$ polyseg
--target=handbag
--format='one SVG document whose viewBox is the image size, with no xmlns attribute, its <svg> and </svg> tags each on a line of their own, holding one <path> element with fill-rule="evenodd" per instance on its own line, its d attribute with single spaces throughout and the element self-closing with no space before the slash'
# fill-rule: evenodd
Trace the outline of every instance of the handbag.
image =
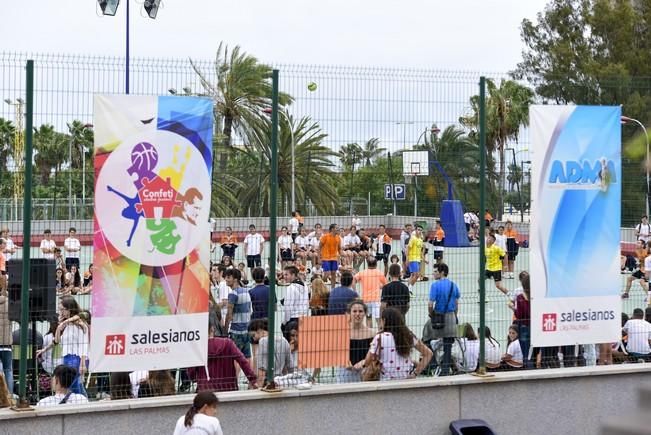
<svg viewBox="0 0 651 435">
<path fill-rule="evenodd" d="M 370 363 L 363 368 L 361 375 L 362 381 L 379 381 L 381 377 L 382 369 L 382 364 L 380 360 L 380 356 L 382 347 L 382 340 L 381 333 L 377 335 L 378 339 L 378 346 L 377 350 L 375 354 L 376 358 L 372 359 Z"/>
<path fill-rule="evenodd" d="M 443 329 L 445 326 L 445 312 L 434 311 L 431 316 L 431 325 L 433 329 Z M 447 301 L 445 307 L 447 310 L 453 289 L 452 281 L 450 283 L 450 288 Z"/>
</svg>

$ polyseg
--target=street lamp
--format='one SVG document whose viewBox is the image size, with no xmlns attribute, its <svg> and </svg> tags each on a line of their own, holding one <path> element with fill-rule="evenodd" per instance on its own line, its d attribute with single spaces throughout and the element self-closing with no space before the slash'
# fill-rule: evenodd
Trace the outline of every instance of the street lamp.
<svg viewBox="0 0 651 435">
<path fill-rule="evenodd" d="M 72 219 L 72 185 L 71 181 L 72 177 L 72 147 L 74 139 L 74 135 L 72 133 L 69 143 L 69 160 L 70 164 L 69 171 L 69 193 L 68 197 L 69 211 L 68 219 Z M 82 143 L 79 144 L 81 148 L 82 172 L 82 206 L 85 207 L 85 199 L 86 195 L 85 188 L 85 147 L 82 140 Z M 83 124 L 81 131 L 83 133 L 86 129 L 94 127 L 92 124 Z M 72 125 L 68 124 L 69 131 Z"/>
<path fill-rule="evenodd" d="M 522 196 L 522 180 L 524 176 L 523 165 L 522 166 L 522 171 L 520 176 L 521 180 L 518 180 L 517 185 L 518 190 L 519 206 L 521 217 L 521 222 L 523 222 L 524 216 Z M 514 148 L 504 148 L 505 151 L 509 149 L 512 153 L 513 159 L 513 168 L 517 170 L 517 166 L 516 155 L 520 153 L 528 151 L 527 147 L 516 152 Z M 504 186 L 501 187 L 504 188 Z"/>
<path fill-rule="evenodd" d="M 436 135 L 437 134 L 441 131 L 436 124 L 433 124 L 431 128 L 427 128 L 422 132 L 418 138 L 415 146 L 417 147 L 420 141 L 424 136 L 425 134 L 429 132 Z"/>
<path fill-rule="evenodd" d="M 130 0 L 126 0 L 126 42 L 125 65 L 125 93 L 129 94 L 130 89 L 129 82 L 129 60 L 130 56 L 129 52 L 130 48 L 129 26 L 130 20 Z M 101 10 L 103 15 L 111 16 L 115 16 L 119 5 L 120 0 L 98 0 L 98 4 Z M 144 0 L 143 7 L 150 18 L 155 19 L 159 8 L 161 0 Z"/>
<path fill-rule="evenodd" d="M 645 209 L 647 217 L 650 211 L 649 202 L 649 197 L 651 194 L 650 190 L 649 157 L 649 139 L 647 131 L 645 127 L 639 120 L 625 116 L 621 116 L 621 123 L 625 125 L 631 123 L 638 125 L 643 131 L 646 142 L 646 159 L 645 163 L 646 173 L 646 178 L 647 192 L 645 204 L 646 208 Z"/>
<path fill-rule="evenodd" d="M 296 211 L 295 200 L 295 140 L 292 123 L 286 111 L 280 110 L 279 113 L 283 115 L 287 122 L 289 127 L 291 142 L 291 211 Z M 271 115 L 273 109 L 269 108 L 262 109 L 264 113 Z"/>
<path fill-rule="evenodd" d="M 399 121 L 394 123 L 397 125 L 402 125 L 403 127 L 403 149 L 406 149 L 406 131 L 407 125 L 411 125 L 416 124 L 412 121 Z"/>
</svg>

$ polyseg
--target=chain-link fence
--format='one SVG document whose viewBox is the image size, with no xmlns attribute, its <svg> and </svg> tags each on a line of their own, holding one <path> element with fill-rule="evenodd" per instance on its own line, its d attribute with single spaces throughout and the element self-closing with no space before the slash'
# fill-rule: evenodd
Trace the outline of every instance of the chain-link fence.
<svg viewBox="0 0 651 435">
<path fill-rule="evenodd" d="M 245 95 L 247 113 L 234 111 L 232 89 L 224 86 L 224 73 L 237 76 L 236 59 L 223 55 L 223 62 L 135 58 L 131 63 L 132 95 L 207 95 L 215 100 L 211 270 L 211 339 L 208 367 L 138 373 L 84 374 L 83 382 L 90 399 L 170 394 L 198 389 L 230 390 L 262 383 L 272 368 L 280 386 L 358 381 L 378 352 L 384 365 L 383 379 L 471 372 L 478 368 L 480 315 L 479 222 L 483 219 L 496 233 L 496 241 L 505 251 L 500 278 L 486 281 L 486 366 L 491 369 L 541 368 L 607 362 L 608 344 L 531 349 L 525 333 L 520 337 L 519 362 L 508 327 L 515 321 L 520 332 L 528 321 L 522 291 L 528 288 L 529 251 L 530 157 L 527 123 L 528 105 L 543 102 L 526 83 L 510 80 L 506 74 L 488 74 L 486 172 L 480 172 L 478 73 L 399 69 L 280 65 L 281 103 L 278 155 L 278 229 L 276 246 L 269 246 L 271 201 L 271 147 L 268 128 L 270 104 L 267 94 Z M 94 169 L 93 155 L 92 95 L 123 92 L 123 63 L 121 59 L 62 55 L 33 56 L 36 67 L 34 129 L 34 175 L 32 179 L 31 298 L 28 343 L 18 341 L 21 272 L 24 176 L 24 54 L 1 54 L 0 92 L 7 103 L 0 110 L 0 220 L 5 231 L 11 342 L 11 352 L 0 352 L 9 384 L 20 355 L 28 355 L 28 390 L 33 403 L 51 393 L 46 381 L 60 362 L 83 368 L 91 322 Z M 637 130 L 626 125 L 623 132 L 633 145 L 623 158 L 623 224 L 632 227 L 645 212 L 646 192 L 644 154 L 639 152 Z M 646 253 L 636 252 L 634 230 L 622 229 L 623 255 L 622 289 L 633 284 L 623 312 L 646 306 L 647 286 L 638 271 Z M 458 327 L 444 338 L 432 325 L 432 301 L 439 301 L 435 294 L 443 272 L 455 285 L 442 292 L 454 300 L 458 286 Z M 453 202 L 465 220 L 456 234 L 443 232 L 438 223 Z M 276 280 L 276 323 L 265 324 L 269 280 Z M 273 337 L 276 347 L 275 368 L 266 367 L 267 336 Z M 614 360 L 632 361 L 622 343 L 614 343 Z M 486 181 L 486 211 L 479 208 L 481 177 Z M 645 80 L 626 92 L 650 93 Z M 277 252 L 277 265 L 270 264 L 270 250 Z M 405 326 L 419 341 L 415 347 Z M 375 338 L 379 328 L 389 333 Z M 259 79 L 268 84 L 269 73 Z"/>
</svg>

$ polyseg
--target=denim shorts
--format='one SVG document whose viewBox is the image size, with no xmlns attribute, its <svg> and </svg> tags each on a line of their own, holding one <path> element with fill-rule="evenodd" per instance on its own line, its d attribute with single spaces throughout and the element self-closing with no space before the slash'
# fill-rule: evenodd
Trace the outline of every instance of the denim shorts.
<svg viewBox="0 0 651 435">
<path fill-rule="evenodd" d="M 239 350 L 243 353 L 246 358 L 251 358 L 250 339 L 248 333 L 240 334 L 230 333 L 229 336 L 234 342 Z"/>
</svg>

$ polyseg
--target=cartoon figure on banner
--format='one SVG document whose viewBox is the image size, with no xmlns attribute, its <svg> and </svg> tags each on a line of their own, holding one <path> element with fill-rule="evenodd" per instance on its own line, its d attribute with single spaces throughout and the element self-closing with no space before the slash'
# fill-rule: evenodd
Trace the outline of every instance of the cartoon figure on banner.
<svg viewBox="0 0 651 435">
<path fill-rule="evenodd" d="M 179 145 L 174 146 L 172 164 L 165 168 L 161 168 L 158 174 L 154 171 L 158 162 L 158 152 L 154 146 L 147 142 L 140 142 L 134 146 L 131 152 L 131 158 L 132 166 L 127 169 L 127 173 L 131 176 L 135 175 L 134 184 L 138 191 L 136 196 L 132 198 L 110 186 L 106 186 L 109 191 L 119 196 L 128 203 L 122 212 L 122 216 L 127 219 L 133 221 L 129 237 L 126 241 L 126 246 L 131 246 L 131 241 L 139 223 L 140 218 L 144 217 L 146 221 L 146 229 L 151 233 L 149 237 L 153 247 L 149 252 L 157 251 L 166 254 L 173 254 L 181 237 L 177 232 L 176 222 L 171 218 L 180 218 L 195 226 L 201 207 L 201 201 L 204 197 L 196 187 L 189 188 L 184 195 L 179 194 L 177 190 L 180 186 L 189 160 L 191 156 L 190 149 L 186 148 L 183 162 L 179 163 L 178 155 L 181 149 Z"/>
</svg>

